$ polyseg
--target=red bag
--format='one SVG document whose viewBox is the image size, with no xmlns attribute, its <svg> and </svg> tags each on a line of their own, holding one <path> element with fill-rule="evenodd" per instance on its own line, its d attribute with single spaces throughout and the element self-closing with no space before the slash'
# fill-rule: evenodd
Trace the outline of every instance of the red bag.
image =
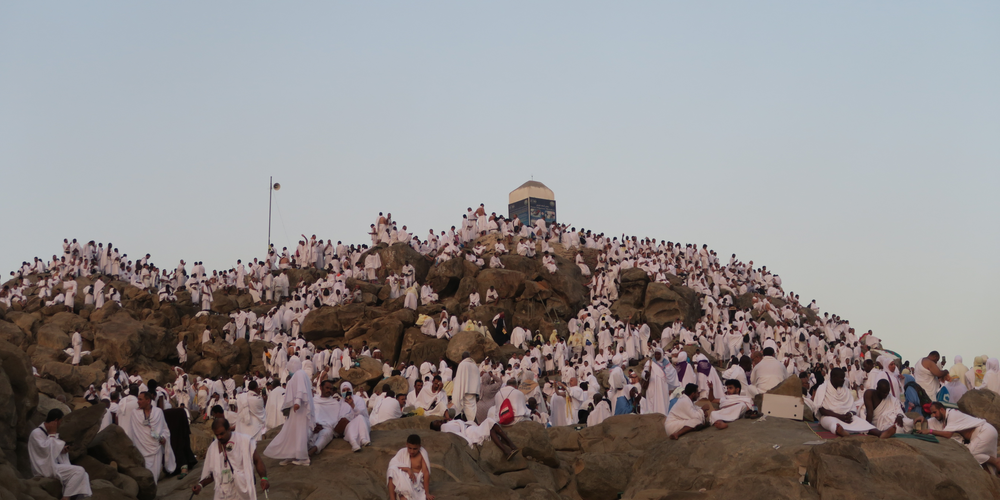
<svg viewBox="0 0 1000 500">
<path fill-rule="evenodd" d="M 505 398 L 502 403 L 499 409 L 498 414 L 498 423 L 505 426 L 510 425 L 514 422 L 515 418 L 513 407 L 509 399 Z"/>
</svg>

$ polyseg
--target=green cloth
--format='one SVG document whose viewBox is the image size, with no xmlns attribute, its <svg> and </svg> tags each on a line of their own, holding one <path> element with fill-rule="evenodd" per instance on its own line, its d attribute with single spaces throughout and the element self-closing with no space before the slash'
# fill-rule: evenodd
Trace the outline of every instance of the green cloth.
<svg viewBox="0 0 1000 500">
<path fill-rule="evenodd" d="M 936 436 L 931 435 L 915 434 L 902 434 L 898 433 L 892 436 L 893 437 L 898 438 L 915 439 L 933 443 L 940 443 Z"/>
</svg>

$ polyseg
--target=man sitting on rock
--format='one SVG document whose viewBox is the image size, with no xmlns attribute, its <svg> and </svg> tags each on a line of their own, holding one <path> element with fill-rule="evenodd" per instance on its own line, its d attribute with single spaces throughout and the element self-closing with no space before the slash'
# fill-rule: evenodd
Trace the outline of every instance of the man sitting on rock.
<svg viewBox="0 0 1000 500">
<path fill-rule="evenodd" d="M 928 421 L 929 429 L 920 432 L 951 439 L 968 441 L 967 447 L 977 461 L 985 468 L 996 474 L 1000 468 L 1000 462 L 997 457 L 997 451 L 998 433 L 995 427 L 983 419 L 973 417 L 956 409 L 947 409 L 939 402 L 933 402 L 931 406 L 930 417 Z"/>
<path fill-rule="evenodd" d="M 421 446 L 421 440 L 419 435 L 411 434 L 407 439 L 405 448 L 401 449 L 391 460 L 387 469 L 387 484 L 390 500 L 434 500 L 434 496 L 429 494 L 430 484 L 430 468 L 429 457 L 426 450 Z"/>
<path fill-rule="evenodd" d="M 677 440 L 681 436 L 689 432 L 701 430 L 707 427 L 704 423 L 706 416 L 706 411 L 696 406 L 693 399 L 697 397 L 699 390 L 697 384 L 688 383 L 685 387 L 682 395 L 678 397 L 674 405 L 670 409 L 665 422 L 665 428 L 670 439 Z"/>
<path fill-rule="evenodd" d="M 875 426 L 863 419 L 856 417 L 854 410 L 854 399 L 852 394 L 845 384 L 846 374 L 842 368 L 832 368 L 829 377 L 817 390 L 814 399 L 814 406 L 817 410 L 821 426 L 830 432 L 834 433 L 841 437 L 845 437 L 852 433 L 867 433 L 877 436 L 882 436 Z"/>
<path fill-rule="evenodd" d="M 725 383 L 725 393 L 720 396 L 718 401 L 719 405 L 719 409 L 709 413 L 709 422 L 719 430 L 728 428 L 728 423 L 742 418 L 745 412 L 753 410 L 753 398 L 741 395 L 742 385 L 738 380 L 727 380 Z M 710 386 L 710 394 L 709 399 L 714 399 L 714 386 Z"/>
<path fill-rule="evenodd" d="M 68 454 L 69 444 L 59 439 L 58 430 L 64 415 L 60 409 L 53 409 L 48 412 L 44 423 L 30 433 L 28 444 L 28 450 L 32 472 L 34 476 L 53 478 L 59 480 L 62 486 L 62 500 L 67 500 L 72 497 L 88 497 L 92 495 L 89 476 L 83 467 L 71 465 Z"/>
<path fill-rule="evenodd" d="M 891 389 L 890 382 L 884 378 L 877 382 L 875 389 L 870 389 L 864 392 L 865 413 L 867 421 L 876 427 L 880 433 L 880 437 L 886 438 L 892 436 L 899 430 L 905 433 L 913 430 L 914 420 L 906 417 L 901 408 L 900 400 L 890 395 Z M 923 417 L 918 417 L 921 421 Z"/>
<path fill-rule="evenodd" d="M 319 453 L 331 442 L 334 437 L 343 436 L 346 428 L 350 421 L 347 417 L 353 409 L 346 407 L 339 397 L 335 397 L 336 383 L 332 380 L 324 380 L 320 388 L 321 392 L 320 396 L 314 400 L 314 409 L 315 425 L 310 434 L 310 446 L 308 450 L 309 455 L 315 455 Z"/>
</svg>

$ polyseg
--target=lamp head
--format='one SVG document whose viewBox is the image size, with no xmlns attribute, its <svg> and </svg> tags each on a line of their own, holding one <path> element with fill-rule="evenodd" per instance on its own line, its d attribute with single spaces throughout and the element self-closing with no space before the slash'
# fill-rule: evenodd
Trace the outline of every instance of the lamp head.
<svg viewBox="0 0 1000 500">
<path fill-rule="evenodd" d="M 272 187 L 274 191 L 280 190 L 281 185 L 279 184 L 281 183 L 274 183 L 274 184 Z"/>
</svg>

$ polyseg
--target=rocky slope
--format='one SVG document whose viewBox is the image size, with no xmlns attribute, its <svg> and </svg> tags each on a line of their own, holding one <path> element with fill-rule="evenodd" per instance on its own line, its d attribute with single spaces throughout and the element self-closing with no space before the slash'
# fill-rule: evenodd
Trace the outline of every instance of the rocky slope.
<svg viewBox="0 0 1000 500">
<path fill-rule="evenodd" d="M 903 438 L 881 442 L 862 436 L 818 445 L 802 444 L 817 439 L 804 423 L 776 420 L 738 422 L 725 432 L 710 429 L 673 443 L 665 438 L 661 416 L 616 416 L 595 429 L 552 428 L 523 422 L 510 432 L 525 454 L 505 463 L 491 443 L 475 451 L 456 436 L 430 432 L 424 419 L 404 419 L 373 430 L 373 446 L 355 455 L 337 440 L 309 468 L 280 468 L 269 460 L 274 498 L 386 498 L 384 470 L 412 428 L 424 437 L 434 465 L 432 492 L 440 498 L 466 498 L 481 495 L 509 498 L 611 499 L 623 492 L 625 498 L 870 498 L 869 490 L 881 498 L 897 498 L 895 492 L 907 492 L 907 498 L 1000 498 L 1000 484 L 977 466 L 967 451 L 953 441 L 935 445 Z M 214 293 L 213 314 L 199 317 L 187 291 L 179 290 L 177 303 L 160 303 L 157 296 L 117 280 L 109 284 L 122 292 L 122 305 L 109 302 L 98 311 L 84 304 L 80 293 L 72 314 L 59 307 L 44 307 L 37 297 L 12 310 L 0 307 L 0 500 L 59 498 L 59 485 L 50 480 L 30 479 L 25 440 L 53 406 L 70 411 L 60 435 L 74 444 L 70 457 L 90 473 L 96 498 L 153 499 L 158 493 L 136 450 L 116 425 L 96 433 L 104 409 L 87 405 L 80 399 L 88 384 L 101 384 L 111 363 L 165 383 L 173 380 L 178 338 L 199 339 L 206 325 L 220 331 L 231 311 L 245 307 L 263 315 L 272 305 L 254 306 L 248 294 Z M 513 325 L 544 332 L 566 332 L 566 321 L 589 301 L 585 280 L 569 253 L 554 244 L 559 273 L 549 274 L 538 260 L 512 255 L 502 257 L 506 270 L 480 269 L 460 258 L 435 265 L 406 245 L 376 246 L 383 263 L 380 279 L 411 261 L 419 283 L 430 282 L 441 302 L 406 311 L 402 298 L 390 300 L 388 286 L 349 281 L 363 291 L 362 302 L 313 310 L 306 318 L 301 332 L 318 346 L 369 344 L 380 348 L 389 362 L 457 361 L 462 351 L 470 351 L 476 359 L 508 357 L 517 350 L 464 331 L 448 341 L 426 337 L 415 325 L 418 314 L 437 315 L 442 310 L 488 324 L 502 310 Z M 700 316 L 699 295 L 673 276 L 668 284 L 652 283 L 642 270 L 630 269 L 621 274 L 620 297 L 610 308 L 620 317 L 635 316 L 657 331 L 678 319 L 691 327 Z M 219 341 L 202 345 L 196 340 L 189 344 L 187 371 L 198 375 L 241 374 L 258 369 L 267 343 L 239 341 L 231 345 Z M 969 411 L 1000 425 L 1000 402 L 975 390 L 963 399 Z M 354 384 L 374 387 L 382 378 L 380 366 L 363 358 L 360 367 L 340 373 Z M 85 349 L 93 352 L 74 368 L 63 352 L 76 328 L 81 330 Z M 466 297 L 475 288 L 483 297 L 490 285 L 500 292 L 500 303 L 468 310 Z M 160 485 L 160 495 L 187 499 L 187 481 L 167 480 Z M 291 287 L 324 277 L 321 270 L 290 270 Z M 206 426 L 193 424 L 193 448 L 203 451 L 212 440 Z M 735 297 L 737 306 L 750 311 L 751 296 Z M 593 269 L 597 252 L 584 249 L 584 259 Z M 80 290 L 91 282 L 79 278 Z M 804 469 L 809 484 L 801 484 Z"/>
</svg>

